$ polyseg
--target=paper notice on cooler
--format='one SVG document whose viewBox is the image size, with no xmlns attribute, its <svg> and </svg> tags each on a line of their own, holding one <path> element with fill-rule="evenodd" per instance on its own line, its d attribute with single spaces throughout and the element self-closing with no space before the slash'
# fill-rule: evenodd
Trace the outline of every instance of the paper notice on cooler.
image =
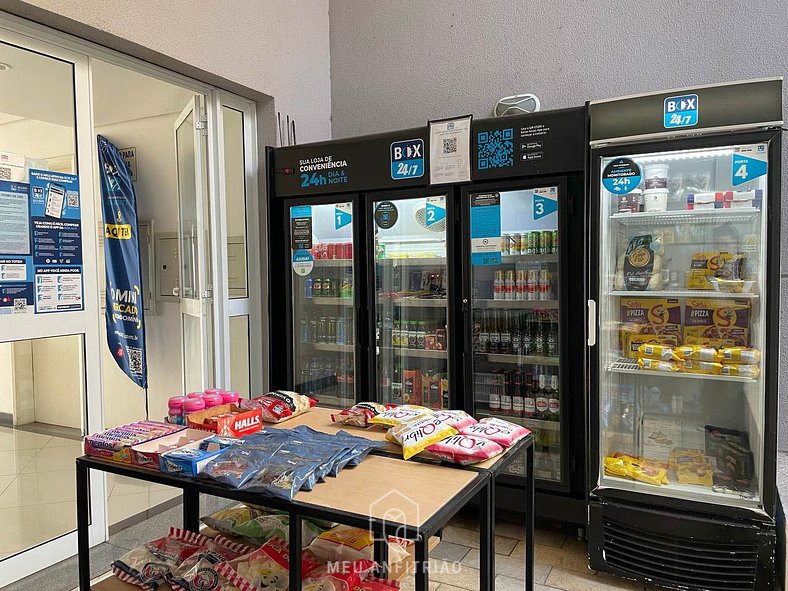
<svg viewBox="0 0 788 591">
<path fill-rule="evenodd" d="M 470 135 L 472 116 L 453 119 L 430 122 L 430 183 L 434 185 L 451 183 L 466 182 L 471 181 Z"/>
</svg>

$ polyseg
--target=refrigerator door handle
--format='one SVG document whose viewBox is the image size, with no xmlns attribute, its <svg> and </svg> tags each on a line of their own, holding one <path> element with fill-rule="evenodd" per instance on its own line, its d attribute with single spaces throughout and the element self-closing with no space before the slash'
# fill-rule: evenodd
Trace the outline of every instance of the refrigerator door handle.
<svg viewBox="0 0 788 591">
<path fill-rule="evenodd" d="M 597 319 L 597 305 L 595 300 L 587 299 L 588 319 L 588 333 L 587 344 L 590 348 L 596 345 Z"/>
</svg>

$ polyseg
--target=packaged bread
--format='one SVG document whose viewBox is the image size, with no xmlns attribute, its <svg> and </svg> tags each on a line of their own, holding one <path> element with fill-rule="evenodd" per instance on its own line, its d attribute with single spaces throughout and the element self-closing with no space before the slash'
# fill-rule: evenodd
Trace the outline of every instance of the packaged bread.
<svg viewBox="0 0 788 591">
<path fill-rule="evenodd" d="M 714 347 L 705 347 L 701 345 L 685 345 L 678 347 L 677 352 L 680 357 L 685 360 L 689 360 L 713 362 L 722 362 L 722 356 Z"/>
<path fill-rule="evenodd" d="M 698 361 L 690 359 L 686 359 L 681 366 L 682 372 L 711 375 L 720 375 L 722 371 L 722 364 L 715 362 Z"/>
<path fill-rule="evenodd" d="M 629 333 L 625 333 L 623 338 L 624 342 L 623 355 L 635 359 L 639 357 L 638 350 L 642 344 L 654 343 L 671 347 L 675 349 L 678 346 L 679 340 L 677 335 L 636 334 Z"/>
<path fill-rule="evenodd" d="M 624 289 L 628 291 L 652 291 L 662 289 L 662 265 L 663 249 L 651 234 L 632 237 L 629 241 L 623 259 L 619 258 L 619 263 L 623 272 Z"/>
<path fill-rule="evenodd" d="M 743 347 L 725 347 L 720 350 L 721 360 L 722 364 L 746 364 L 755 365 L 759 363 L 761 359 L 761 354 L 759 350 L 753 348 Z"/>
<path fill-rule="evenodd" d="M 693 254 L 689 273 L 687 277 L 687 289 L 709 290 L 714 289 L 712 278 L 718 278 L 727 281 L 741 281 L 744 256 L 738 253 L 720 252 L 697 252 Z"/>
<path fill-rule="evenodd" d="M 662 361 L 654 359 L 644 358 L 638 358 L 638 364 L 641 369 L 654 371 L 669 372 L 677 372 L 682 370 L 678 362 L 674 361 Z"/>
<path fill-rule="evenodd" d="M 638 349 L 638 356 L 644 358 L 667 361 L 682 361 L 682 357 L 670 346 L 652 343 L 647 343 L 642 345 Z"/>
<path fill-rule="evenodd" d="M 723 364 L 720 371 L 721 375 L 743 377 L 755 379 L 759 377 L 760 373 L 760 369 L 757 365 L 737 364 Z"/>
<path fill-rule="evenodd" d="M 745 299 L 732 299 L 698 298 L 687 298 L 685 309 L 684 328 L 684 344 L 704 345 L 717 348 L 749 346 L 751 319 L 751 309 L 750 302 Z"/>
</svg>

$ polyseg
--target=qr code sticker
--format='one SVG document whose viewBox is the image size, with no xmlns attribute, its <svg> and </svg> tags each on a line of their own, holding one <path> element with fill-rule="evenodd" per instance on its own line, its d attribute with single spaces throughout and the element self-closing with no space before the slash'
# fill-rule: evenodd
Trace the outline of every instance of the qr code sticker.
<svg viewBox="0 0 788 591">
<path fill-rule="evenodd" d="M 129 369 L 132 374 L 138 375 L 142 375 L 142 360 L 143 358 L 141 349 L 136 347 L 127 347 L 129 362 Z"/>
<path fill-rule="evenodd" d="M 27 298 L 15 298 L 13 301 L 13 305 L 14 313 L 27 313 Z"/>
<path fill-rule="evenodd" d="M 493 168 L 500 168 L 513 166 L 514 145 L 513 138 L 513 128 L 508 128 L 489 131 L 479 132 L 477 146 L 477 156 L 478 168 L 481 170 Z"/>
<path fill-rule="evenodd" d="M 67 203 L 68 207 L 75 207 L 73 208 L 79 207 L 79 197 L 77 192 L 71 191 L 66 193 Z"/>
<path fill-rule="evenodd" d="M 4 166 L 0 166 L 0 180 L 10 180 L 11 178 L 11 167 Z"/>
<path fill-rule="evenodd" d="M 452 154 L 457 152 L 457 137 L 453 138 L 443 139 L 443 154 Z"/>
</svg>

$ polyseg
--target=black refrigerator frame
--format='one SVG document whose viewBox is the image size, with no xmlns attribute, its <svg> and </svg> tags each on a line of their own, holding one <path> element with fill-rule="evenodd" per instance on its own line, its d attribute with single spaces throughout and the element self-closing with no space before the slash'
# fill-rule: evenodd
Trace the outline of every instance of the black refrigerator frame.
<svg viewBox="0 0 788 591">
<path fill-rule="evenodd" d="M 652 575 L 640 574 L 621 565 L 617 566 L 606 560 L 607 527 L 619 527 L 617 520 L 629 520 L 646 535 L 673 539 L 676 543 L 703 535 L 730 543 L 757 546 L 758 581 L 754 589 L 773 589 L 774 573 L 773 555 L 775 546 L 777 421 L 779 344 L 781 184 L 781 130 L 770 128 L 757 131 L 733 131 L 659 140 L 622 142 L 591 149 L 588 166 L 591 180 L 588 211 L 588 297 L 598 302 L 600 297 L 599 265 L 600 215 L 600 160 L 605 157 L 642 153 L 709 148 L 768 142 L 769 171 L 767 181 L 767 236 L 765 270 L 767 291 L 765 341 L 767 347 L 762 374 L 765 381 L 763 479 L 763 513 L 743 508 L 607 488 L 598 489 L 600 467 L 599 428 L 599 344 L 587 347 L 589 419 L 588 429 L 589 447 L 587 471 L 589 490 L 589 554 L 591 568 L 679 589 L 657 573 Z M 698 543 L 700 551 L 712 551 Z"/>
</svg>

